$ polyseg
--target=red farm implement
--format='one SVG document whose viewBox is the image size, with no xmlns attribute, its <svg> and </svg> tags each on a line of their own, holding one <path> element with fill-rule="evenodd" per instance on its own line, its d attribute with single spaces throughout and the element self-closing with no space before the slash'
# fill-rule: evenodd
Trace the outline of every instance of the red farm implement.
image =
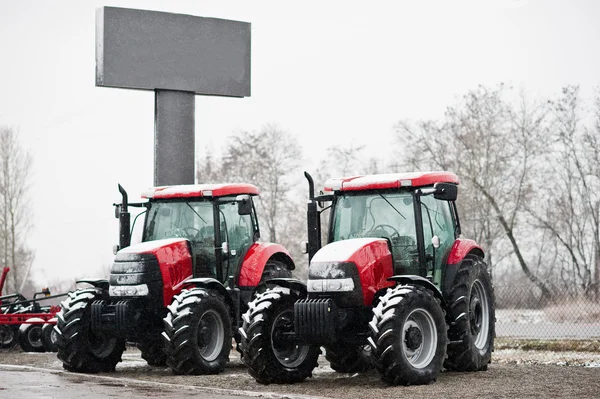
<svg viewBox="0 0 600 399">
<path fill-rule="evenodd" d="M 60 311 L 60 307 L 54 305 L 44 306 L 39 302 L 65 296 L 68 294 L 51 295 L 49 289 L 45 288 L 40 292 L 35 293 L 33 299 L 28 299 L 19 293 L 7 295 L 1 295 L 8 272 L 10 268 L 4 267 L 0 280 L 0 348 L 12 348 L 18 343 L 24 351 L 33 352 L 56 351 L 56 335 L 52 328 L 56 323 L 55 315 Z"/>
</svg>

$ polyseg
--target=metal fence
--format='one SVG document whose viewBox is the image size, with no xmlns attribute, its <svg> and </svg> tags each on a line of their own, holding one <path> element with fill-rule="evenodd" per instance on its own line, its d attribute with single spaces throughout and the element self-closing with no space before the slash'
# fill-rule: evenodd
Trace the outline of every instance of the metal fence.
<svg viewBox="0 0 600 399">
<path fill-rule="evenodd" d="M 495 285 L 496 303 L 496 337 L 535 339 L 600 339 L 600 300 L 588 297 L 575 297 L 564 295 L 547 304 L 541 304 L 537 291 L 530 285 Z"/>
</svg>

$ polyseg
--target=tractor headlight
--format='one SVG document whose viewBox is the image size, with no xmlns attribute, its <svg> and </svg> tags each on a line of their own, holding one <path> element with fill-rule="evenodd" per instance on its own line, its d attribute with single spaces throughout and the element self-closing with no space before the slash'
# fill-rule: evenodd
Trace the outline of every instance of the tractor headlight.
<svg viewBox="0 0 600 399">
<path fill-rule="evenodd" d="M 308 279 L 307 284 L 308 292 L 344 292 L 353 291 L 355 287 L 354 283 L 352 278 L 342 278 L 340 279 Z"/>
<path fill-rule="evenodd" d="M 144 284 L 138 285 L 128 285 L 114 286 L 110 286 L 109 291 L 109 295 L 114 297 L 133 296 L 147 296 L 149 293 L 148 285 Z"/>
</svg>

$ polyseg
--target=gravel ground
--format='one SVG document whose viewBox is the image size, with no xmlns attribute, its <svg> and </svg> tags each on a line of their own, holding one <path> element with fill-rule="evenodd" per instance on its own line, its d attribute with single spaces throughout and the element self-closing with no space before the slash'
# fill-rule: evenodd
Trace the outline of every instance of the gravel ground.
<svg viewBox="0 0 600 399">
<path fill-rule="evenodd" d="M 231 361 L 225 372 L 219 375 L 201 376 L 175 376 L 166 368 L 148 366 L 135 348 L 128 348 L 123 357 L 124 361 L 117 366 L 117 372 L 108 374 L 112 377 L 154 381 L 162 383 L 270 393 L 305 395 L 315 397 L 340 398 L 367 398 L 371 399 L 409 397 L 464 398 L 538 398 L 542 397 L 590 399 L 599 397 L 600 387 L 600 352 L 552 352 L 509 349 L 496 351 L 488 371 L 475 373 L 442 372 L 436 382 L 426 386 L 392 387 L 382 383 L 375 372 L 359 374 L 338 374 L 331 369 L 325 359 L 321 358 L 312 378 L 300 384 L 290 385 L 259 385 L 248 375 L 237 354 L 232 353 Z M 22 365 L 61 370 L 63 366 L 53 353 L 25 353 L 18 350 L 1 350 L 0 355 L 0 364 Z"/>
</svg>

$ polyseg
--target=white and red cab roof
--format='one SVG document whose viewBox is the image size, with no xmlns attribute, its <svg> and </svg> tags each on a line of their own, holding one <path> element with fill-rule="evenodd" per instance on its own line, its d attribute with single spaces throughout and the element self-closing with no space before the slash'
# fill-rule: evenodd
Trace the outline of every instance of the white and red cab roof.
<svg viewBox="0 0 600 399">
<path fill-rule="evenodd" d="M 458 178 L 454 173 L 445 171 L 431 171 L 427 172 L 420 172 L 400 173 L 380 174 L 361 176 L 357 176 L 342 178 L 334 178 L 327 180 L 324 187 L 324 191 L 357 191 L 383 189 L 397 189 L 403 187 L 417 187 L 430 186 L 438 182 L 459 184 Z"/>
<path fill-rule="evenodd" d="M 249 195 L 259 195 L 259 191 L 257 187 L 251 184 L 239 183 L 225 183 L 221 184 L 203 184 L 187 185 L 165 186 L 150 188 L 142 193 L 142 198 L 153 199 L 170 199 L 179 198 L 202 197 L 218 197 L 240 195 L 246 194 Z"/>
</svg>

